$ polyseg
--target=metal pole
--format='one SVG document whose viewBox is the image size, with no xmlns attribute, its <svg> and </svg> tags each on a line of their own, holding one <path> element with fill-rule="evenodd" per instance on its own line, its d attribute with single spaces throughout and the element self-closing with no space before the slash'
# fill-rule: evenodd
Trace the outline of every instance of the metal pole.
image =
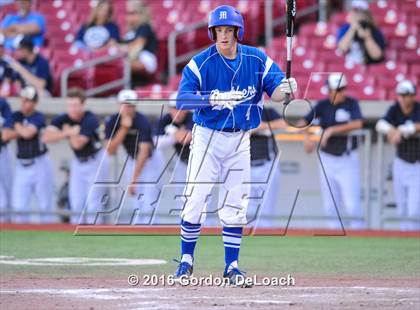
<svg viewBox="0 0 420 310">
<path fill-rule="evenodd" d="M 327 17 L 327 0 L 319 0 L 319 9 L 318 18 L 320 22 L 326 22 L 328 18 Z"/>
<path fill-rule="evenodd" d="M 169 74 L 169 78 L 170 78 L 176 75 L 176 44 L 177 32 L 175 31 L 170 33 L 168 40 L 168 58 Z"/>
<path fill-rule="evenodd" d="M 271 47 L 272 42 L 273 38 L 273 17 L 272 13 L 273 5 L 273 0 L 265 0 L 265 43 L 266 47 Z"/>
</svg>

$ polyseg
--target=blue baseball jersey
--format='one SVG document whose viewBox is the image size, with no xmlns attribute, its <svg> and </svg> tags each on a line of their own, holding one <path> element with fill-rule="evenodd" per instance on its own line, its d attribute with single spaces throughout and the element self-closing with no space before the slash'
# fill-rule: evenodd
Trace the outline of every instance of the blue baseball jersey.
<svg viewBox="0 0 420 310">
<path fill-rule="evenodd" d="M 47 148 L 45 144 L 41 142 L 41 130 L 46 127 L 46 120 L 45 115 L 37 111 L 26 117 L 22 112 L 18 111 L 12 114 L 11 120 L 7 125 L 8 128 L 14 128 L 16 123 L 20 123 L 24 126 L 33 126 L 37 128 L 37 133 L 31 138 L 27 139 L 20 137 L 17 140 L 17 158 L 22 159 L 32 159 L 39 156 L 44 154 L 47 152 Z"/>
<path fill-rule="evenodd" d="M 12 114 L 10 107 L 8 103 L 5 99 L 0 97 L 0 149 L 1 151 L 2 146 L 7 144 L 1 139 L 1 132 L 2 128 L 10 127 L 10 125 Z"/>
<path fill-rule="evenodd" d="M 193 121 L 198 125 L 212 129 L 220 130 L 227 128 L 246 130 L 258 127 L 261 121 L 261 115 L 263 108 L 263 92 L 267 93 L 270 97 L 285 75 L 271 58 L 262 51 L 253 47 L 237 44 L 237 57 L 231 60 L 225 57 L 218 52 L 215 45 L 213 45 L 192 58 L 184 69 L 178 92 L 177 105 L 179 109 L 194 109 Z M 232 90 L 243 91 L 244 99 L 232 111 L 228 109 L 210 105 L 208 99 L 211 92 L 217 90 L 224 93 Z"/>
<path fill-rule="evenodd" d="M 416 103 L 413 109 L 409 115 L 405 115 L 402 111 L 400 106 L 398 102 L 390 107 L 386 113 L 383 119 L 390 123 L 395 127 L 408 123 L 420 123 L 420 103 Z M 412 136 L 408 138 L 402 138 L 402 142 L 397 145 L 397 156 L 403 160 L 411 163 L 420 162 L 420 138 L 417 134 L 417 136 Z"/>
<path fill-rule="evenodd" d="M 251 159 L 255 166 L 255 161 L 262 162 L 272 159 L 270 155 L 278 153 L 277 152 L 274 136 L 272 133 L 270 135 L 260 134 L 258 132 L 251 135 L 250 140 L 250 147 Z M 273 108 L 265 108 L 262 112 L 262 122 L 269 122 L 281 119 L 281 115 Z"/>
<path fill-rule="evenodd" d="M 318 102 L 314 107 L 315 123 L 320 125 L 322 129 L 326 129 L 329 127 L 347 123 L 356 120 L 363 120 L 359 104 L 357 100 L 350 97 L 346 97 L 343 103 L 333 105 L 329 99 L 325 99 Z M 323 151 L 333 155 L 339 156 L 346 152 L 357 148 L 357 138 L 353 136 L 350 140 L 345 134 L 341 136 L 333 136 L 329 138 L 326 146 L 322 148 Z M 313 113 L 312 111 L 305 116 L 306 121 L 309 123 L 312 121 Z"/>
<path fill-rule="evenodd" d="M 101 145 L 98 131 L 99 129 L 99 122 L 96 116 L 90 111 L 86 111 L 80 121 L 76 121 L 71 119 L 66 113 L 61 114 L 57 116 L 51 121 L 51 125 L 61 129 L 63 128 L 63 125 L 67 124 L 71 126 L 78 125 L 80 126 L 80 134 L 88 138 L 89 140 L 87 144 L 82 148 L 78 150 L 73 149 L 76 157 L 81 158 L 87 157 L 97 153 L 101 149 Z"/>
<path fill-rule="evenodd" d="M 136 158 L 139 150 L 139 143 L 146 142 L 153 143 L 151 131 L 151 126 L 146 116 L 140 113 L 136 112 L 133 120 L 132 125 L 128 132 L 123 141 L 123 145 L 126 151 L 131 158 Z M 120 126 L 120 119 L 119 114 L 113 114 L 105 119 L 105 135 L 106 139 L 111 139 L 118 130 Z"/>
</svg>

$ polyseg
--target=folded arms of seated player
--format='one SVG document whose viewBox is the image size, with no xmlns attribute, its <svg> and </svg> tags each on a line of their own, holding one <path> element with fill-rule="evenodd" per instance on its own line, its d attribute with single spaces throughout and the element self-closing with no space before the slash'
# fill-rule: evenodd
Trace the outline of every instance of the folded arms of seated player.
<svg viewBox="0 0 420 310">
<path fill-rule="evenodd" d="M 38 128 L 34 125 L 30 124 L 26 126 L 22 125 L 22 123 L 18 122 L 19 123 L 15 123 L 14 128 L 6 128 L 2 129 L 2 139 L 5 143 L 11 140 L 20 138 L 25 139 L 30 139 L 34 137 L 37 133 L 38 132 Z"/>
<path fill-rule="evenodd" d="M 420 123 L 415 123 L 411 122 L 400 125 L 396 127 L 384 119 L 380 119 L 377 123 L 375 127 L 376 131 L 383 134 L 387 136 L 389 143 L 394 144 L 400 144 L 402 137 L 407 138 L 415 134 L 420 132 Z"/>
<path fill-rule="evenodd" d="M 89 142 L 89 138 L 81 134 L 80 133 L 80 125 L 75 125 L 71 126 L 67 124 L 64 124 L 61 130 L 55 126 L 51 125 L 47 127 L 43 134 L 42 141 L 45 143 L 54 143 L 64 139 L 68 139 L 72 148 L 76 150 L 80 150 Z"/>
</svg>

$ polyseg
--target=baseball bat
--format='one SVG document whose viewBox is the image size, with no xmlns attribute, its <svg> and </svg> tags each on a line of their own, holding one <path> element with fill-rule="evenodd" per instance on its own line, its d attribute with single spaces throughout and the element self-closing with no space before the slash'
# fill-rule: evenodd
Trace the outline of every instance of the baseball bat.
<svg viewBox="0 0 420 310">
<path fill-rule="evenodd" d="M 296 0 L 286 0 L 286 22 L 287 26 L 286 31 L 286 39 L 287 55 L 286 74 L 286 78 L 290 78 L 291 76 L 292 54 L 292 40 L 294 33 L 293 34 L 294 28 L 294 24 L 296 13 Z M 286 94 L 285 99 L 285 105 L 287 105 L 290 101 L 290 94 Z"/>
</svg>

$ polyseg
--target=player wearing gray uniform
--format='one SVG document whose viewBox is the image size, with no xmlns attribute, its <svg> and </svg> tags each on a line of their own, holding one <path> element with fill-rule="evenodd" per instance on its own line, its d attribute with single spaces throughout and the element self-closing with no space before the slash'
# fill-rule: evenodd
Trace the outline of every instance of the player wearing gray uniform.
<svg viewBox="0 0 420 310">
<path fill-rule="evenodd" d="M 360 164 L 357 152 L 357 141 L 356 137 L 351 137 L 347 134 L 355 130 L 362 128 L 363 123 L 360 108 L 358 102 L 353 98 L 346 96 L 345 91 L 347 84 L 345 76 L 341 73 L 335 73 L 329 75 L 327 82 L 329 90 L 329 98 L 318 102 L 314 108 L 315 117 L 323 130 L 322 138 L 320 142 L 321 149 L 319 153 L 322 164 L 320 167 L 320 173 L 321 189 L 325 212 L 332 218 L 329 222 L 330 228 L 341 228 L 340 220 L 338 218 L 336 207 L 338 208 L 339 214 L 345 214 L 352 217 L 361 217 L 363 214 L 360 202 L 361 198 L 360 179 Z M 315 145 L 310 139 L 309 133 L 306 129 L 304 143 L 305 151 L 309 153 L 314 151 Z M 347 226 L 351 228 L 363 228 L 365 223 L 361 220 L 351 220 Z M 312 120 L 313 114 L 311 111 L 305 118 L 305 123 L 309 124 Z"/>
<path fill-rule="evenodd" d="M 12 207 L 17 214 L 13 217 L 15 222 L 22 223 L 30 222 L 30 202 L 32 194 L 35 193 L 37 200 L 39 210 L 41 213 L 41 222 L 46 223 L 50 222 L 54 219 L 51 214 L 53 207 L 54 188 L 52 163 L 48 155 L 48 151 L 46 145 L 41 142 L 41 132 L 46 126 L 46 120 L 44 115 L 36 110 L 38 95 L 36 89 L 31 86 L 27 86 L 20 92 L 21 102 L 21 110 L 13 113 L 11 121 L 7 125 L 11 130 L 4 133 L 6 140 L 17 139 L 17 159 L 13 183 L 12 198 Z"/>
<path fill-rule="evenodd" d="M 163 164 L 163 159 L 159 159 L 154 151 L 150 124 L 145 115 L 135 111 L 135 105 L 129 103 L 138 99 L 136 92 L 132 90 L 121 90 L 118 95 L 118 101 L 121 105 L 120 113 L 113 114 L 108 117 L 105 122 L 105 138 L 108 140 L 107 145 L 107 151 L 108 155 L 114 155 L 117 151 L 119 146 L 123 145 L 128 157 L 125 165 L 124 174 L 128 184 L 127 190 L 130 195 L 137 197 L 133 201 L 134 210 L 126 224 L 145 224 L 150 223 L 151 219 L 146 213 L 152 214 L 154 207 L 154 203 L 158 198 L 160 193 L 159 178 L 163 170 L 160 166 Z M 123 220 L 121 215 L 122 209 L 120 209 L 120 214 L 116 221 L 121 224 Z"/>
<path fill-rule="evenodd" d="M 273 134 L 273 130 L 281 129 L 287 127 L 284 121 L 276 110 L 272 108 L 265 108 L 262 113 L 261 118 L 262 121 L 259 127 L 253 130 L 250 139 L 251 167 L 251 193 L 248 207 L 249 213 L 248 219 L 251 221 L 256 220 L 253 226 L 260 227 L 273 227 L 273 217 L 278 209 L 279 205 L 277 199 L 280 186 L 280 168 L 279 163 L 276 159 L 278 151 Z"/>
<path fill-rule="evenodd" d="M 0 222 L 8 222 L 10 218 L 6 213 L 10 212 L 11 201 L 12 179 L 11 161 L 8 146 L 8 141 L 4 138 L 8 135 L 3 135 L 2 132 L 6 132 L 12 130 L 9 128 L 5 128 L 10 124 L 12 113 L 10 107 L 8 103 L 5 99 L 0 97 Z"/>
<path fill-rule="evenodd" d="M 420 105 L 416 100 L 416 87 L 411 81 L 403 80 L 397 85 L 396 90 L 398 101 L 389 108 L 385 116 L 376 123 L 376 130 L 381 133 L 386 135 L 389 142 L 396 146 L 397 153 L 393 165 L 393 177 L 394 193 L 399 215 L 402 217 L 411 217 L 418 220 L 410 221 L 402 220 L 400 226 L 402 230 L 420 230 L 420 129 Z"/>
<path fill-rule="evenodd" d="M 67 139 L 75 155 L 70 167 L 69 192 L 69 200 L 71 209 L 73 213 L 71 219 L 71 224 L 94 224 L 98 221 L 97 217 L 98 213 L 104 210 L 104 204 L 107 200 L 106 197 L 107 191 L 105 186 L 97 183 L 107 181 L 109 168 L 107 158 L 104 154 L 98 134 L 99 122 L 96 116 L 91 112 L 85 110 L 85 96 L 83 90 L 75 88 L 69 90 L 66 100 L 67 108 L 67 112 L 56 116 L 46 130 L 43 137 L 43 141 L 48 143 L 57 142 L 64 139 Z"/>
</svg>

